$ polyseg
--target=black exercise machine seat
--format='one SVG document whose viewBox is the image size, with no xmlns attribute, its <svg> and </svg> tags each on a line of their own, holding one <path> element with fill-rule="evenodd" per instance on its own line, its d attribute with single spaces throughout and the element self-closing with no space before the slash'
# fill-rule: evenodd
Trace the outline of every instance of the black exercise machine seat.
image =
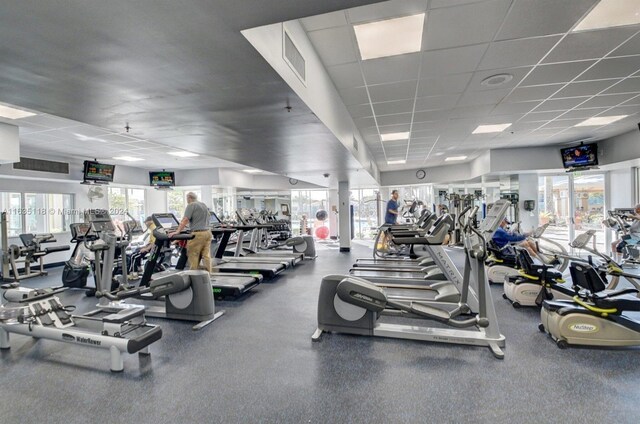
<svg viewBox="0 0 640 424">
<path fill-rule="evenodd" d="M 590 265 L 571 263 L 570 271 L 575 289 L 580 292 L 577 295 L 592 301 L 598 308 L 605 309 L 616 309 L 618 315 L 624 311 L 640 311 L 640 298 L 637 297 L 638 290 L 634 288 L 629 288 L 612 291 L 613 290 L 606 290 L 606 285 L 602 278 L 593 266 Z M 583 288 L 586 291 L 579 291 Z"/>
</svg>

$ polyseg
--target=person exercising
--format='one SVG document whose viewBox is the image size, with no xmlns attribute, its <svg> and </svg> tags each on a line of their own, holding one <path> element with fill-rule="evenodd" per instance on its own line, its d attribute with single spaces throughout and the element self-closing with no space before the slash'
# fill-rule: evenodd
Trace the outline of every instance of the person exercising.
<svg viewBox="0 0 640 424">
<path fill-rule="evenodd" d="M 152 249 L 155 243 L 155 237 L 152 233 L 156 227 L 151 216 L 145 218 L 144 224 L 147 228 L 146 233 L 144 238 L 146 239 L 148 233 L 148 242 L 143 246 L 137 249 L 132 253 L 131 253 L 128 261 L 129 265 L 128 275 L 129 279 L 134 280 L 139 278 L 139 272 L 141 268 L 141 262 Z"/>
<path fill-rule="evenodd" d="M 391 194 L 391 198 L 388 202 L 386 208 L 385 220 L 385 224 L 392 225 L 396 224 L 398 216 L 398 211 L 399 207 L 397 202 L 399 195 L 397 190 L 393 190 Z"/>
<path fill-rule="evenodd" d="M 623 248 L 628 245 L 634 246 L 640 242 L 640 204 L 637 204 L 634 209 L 634 215 L 625 215 L 625 218 L 629 219 L 633 221 L 628 230 L 628 235 L 624 236 L 619 239 L 615 240 L 612 244 L 612 251 L 615 257 L 615 260 L 619 261 L 621 259 Z"/>
<path fill-rule="evenodd" d="M 529 233 L 521 234 L 517 234 L 507 231 L 506 227 L 510 222 L 505 218 L 501 221 L 500 225 L 492 237 L 493 242 L 501 249 L 510 244 L 514 244 L 527 250 L 532 257 L 539 258 L 536 246 L 532 241 L 527 240 Z"/>
<path fill-rule="evenodd" d="M 169 234 L 170 237 L 185 230 L 188 225 L 191 232 L 195 237 L 187 242 L 187 259 L 191 270 L 195 270 L 199 269 L 201 260 L 206 271 L 211 272 L 211 260 L 210 251 L 212 236 L 209 226 L 209 211 L 207 205 L 199 201 L 197 196 L 193 191 L 186 194 L 187 203 L 183 217 L 176 231 Z"/>
</svg>

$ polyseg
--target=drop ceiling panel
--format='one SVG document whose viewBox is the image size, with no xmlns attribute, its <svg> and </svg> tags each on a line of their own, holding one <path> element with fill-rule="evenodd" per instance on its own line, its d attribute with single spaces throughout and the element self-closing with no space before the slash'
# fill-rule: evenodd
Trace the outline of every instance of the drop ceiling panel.
<svg viewBox="0 0 640 424">
<path fill-rule="evenodd" d="M 517 88 L 504 100 L 508 102 L 518 102 L 540 100 L 544 100 L 565 86 L 564 84 L 548 84 L 550 85 L 530 86 L 525 86 Z"/>
<path fill-rule="evenodd" d="M 430 12 L 426 25 L 425 40 L 423 44 L 423 49 L 430 50 L 475 44 L 491 41 L 498 29 L 509 7 L 511 0 L 493 0 L 480 3 L 475 3 L 447 8 L 436 9 Z"/>
<path fill-rule="evenodd" d="M 491 112 L 492 115 L 507 115 L 515 113 L 527 113 L 537 106 L 540 102 L 535 101 L 533 102 L 528 102 L 510 103 L 504 102 L 497 105 Z"/>
<path fill-rule="evenodd" d="M 589 99 L 589 97 L 571 97 L 573 98 L 551 99 L 546 101 L 540 104 L 535 110 L 541 112 L 550 111 L 560 111 L 562 112 L 573 108 Z"/>
<path fill-rule="evenodd" d="M 424 122 L 444 120 L 448 119 L 450 116 L 450 110 L 432 110 L 430 111 L 415 112 L 414 117 L 414 123 L 419 122 Z"/>
<path fill-rule="evenodd" d="M 418 97 L 426 96 L 447 94 L 456 93 L 462 93 L 467 86 L 473 74 L 471 73 L 465 73 L 467 74 L 462 74 L 423 79 L 419 80 Z"/>
<path fill-rule="evenodd" d="M 420 53 L 408 54 L 364 61 L 362 63 L 362 69 L 367 85 L 376 84 L 382 84 L 400 81 L 413 80 L 418 78 L 419 74 Z"/>
<path fill-rule="evenodd" d="M 638 29 L 634 27 L 625 27 L 623 28 L 615 28 L 600 30 L 569 33 L 549 55 L 544 60 L 545 63 L 559 62 L 564 62 L 587 59 L 598 59 L 606 55 L 634 34 Z"/>
<path fill-rule="evenodd" d="M 640 55 L 640 33 L 635 35 L 632 39 L 628 41 L 614 51 L 610 56 L 621 56 L 636 55 Z"/>
<path fill-rule="evenodd" d="M 463 94 L 458 103 L 458 107 L 465 106 L 487 105 L 500 103 L 511 91 L 511 89 L 507 88 L 505 89 L 499 89 L 479 91 L 468 91 Z"/>
<path fill-rule="evenodd" d="M 492 105 L 481 105 L 477 106 L 458 107 L 450 111 L 449 118 L 480 118 L 488 115 L 492 110 L 494 106 Z"/>
<path fill-rule="evenodd" d="M 406 113 L 411 113 L 413 110 L 414 100 L 401 100 L 399 101 L 395 101 L 378 103 L 374 103 L 373 106 L 375 112 L 377 116 L 393 114 Z"/>
<path fill-rule="evenodd" d="M 387 125 L 385 126 L 381 125 L 379 126 L 380 132 L 380 134 L 392 133 L 405 132 L 409 132 L 410 130 L 410 125 L 411 124 L 407 123 L 405 124 Z"/>
<path fill-rule="evenodd" d="M 626 77 L 640 70 L 640 55 L 638 56 L 634 56 L 605 59 L 598 63 L 578 78 L 578 80 L 593 80 L 609 78 Z"/>
<path fill-rule="evenodd" d="M 522 85 L 526 86 L 548 84 L 554 83 L 569 82 L 586 70 L 590 66 L 596 62 L 591 60 L 589 61 L 581 61 L 553 64 L 541 65 L 536 67 L 523 82 Z"/>
<path fill-rule="evenodd" d="M 368 89 L 371 97 L 371 101 L 375 103 L 387 101 L 409 99 L 415 98 L 417 82 L 417 80 L 407 81 L 386 84 L 368 86 Z"/>
<path fill-rule="evenodd" d="M 427 0 L 393 0 L 350 9 L 347 12 L 350 23 L 356 23 L 382 20 L 397 17 L 420 13 L 425 11 L 427 6 Z"/>
<path fill-rule="evenodd" d="M 579 106 L 579 108 L 586 108 L 584 109 L 599 107 L 611 107 L 616 106 L 627 101 L 636 96 L 636 94 L 612 94 L 610 95 L 602 95 L 594 97 Z"/>
<path fill-rule="evenodd" d="M 370 104 L 364 104 L 362 105 L 355 105 L 347 106 L 347 109 L 352 117 L 353 118 L 362 118 L 374 116 Z"/>
<path fill-rule="evenodd" d="M 467 73 L 475 71 L 489 44 L 481 44 L 476 45 L 439 50 L 427 51 L 423 55 L 421 74 L 421 78 L 429 78 L 444 75 L 458 74 Z"/>
<path fill-rule="evenodd" d="M 535 111 L 525 115 L 520 122 L 546 122 L 555 118 L 562 114 L 562 112 L 553 111 L 547 112 L 539 112 Z"/>
<path fill-rule="evenodd" d="M 358 63 L 349 63 L 340 65 L 332 66 L 327 67 L 327 71 L 331 77 L 335 85 L 338 89 L 354 87 L 364 87 L 364 80 Z"/>
<path fill-rule="evenodd" d="M 338 11 L 329 13 L 305 18 L 301 19 L 302 24 L 307 31 L 313 31 L 332 27 L 343 26 L 347 25 L 346 15 L 344 11 Z"/>
<path fill-rule="evenodd" d="M 633 78 L 628 78 L 621 81 L 615 85 L 607 89 L 603 94 L 631 93 L 640 92 L 640 77 L 631 77 Z"/>
<path fill-rule="evenodd" d="M 366 88 L 362 87 L 355 88 L 347 88 L 339 90 L 339 93 L 344 102 L 346 106 L 352 105 L 356 105 L 368 103 L 369 99 Z"/>
<path fill-rule="evenodd" d="M 352 36 L 351 28 L 347 26 L 343 26 L 310 32 L 309 37 L 325 66 L 329 66 L 347 63 L 354 62 L 358 59 Z M 335 47 L 340 45 L 340 49 Z"/>
<path fill-rule="evenodd" d="M 522 38 L 564 33 L 571 29 L 579 20 L 598 0 L 516 0 L 496 38 L 498 40 Z"/>
<path fill-rule="evenodd" d="M 583 96 L 591 96 L 599 93 L 614 84 L 617 80 L 614 79 L 610 80 L 603 80 L 580 82 L 573 82 L 563 87 L 558 93 L 553 96 L 555 98 L 576 97 Z"/>
<path fill-rule="evenodd" d="M 411 124 L 412 114 L 410 113 L 402 113 L 404 114 L 387 115 L 381 116 L 377 116 L 376 119 L 379 126 L 395 125 L 402 124 Z"/>
<path fill-rule="evenodd" d="M 419 97 L 416 100 L 415 109 L 416 111 L 437 110 L 442 110 L 449 109 L 453 108 L 456 104 L 461 95 L 458 94 L 452 94 L 448 95 Z"/>
<path fill-rule="evenodd" d="M 478 69 L 483 70 L 536 65 L 543 57 L 556 43 L 560 38 L 559 34 L 556 36 L 551 36 L 523 39 L 501 41 L 492 43 L 486 53 Z"/>
<path fill-rule="evenodd" d="M 431 0 L 430 5 L 429 4 L 430 9 L 434 9 L 444 7 L 448 7 L 462 5 L 476 2 L 485 1 L 483 0 Z"/>
<path fill-rule="evenodd" d="M 488 90 L 510 88 L 514 88 L 527 74 L 532 68 L 530 67 L 522 67 L 520 68 L 511 68 L 492 70 L 479 71 L 474 73 L 468 88 L 468 90 Z M 487 87 L 482 85 L 481 82 L 488 77 L 498 74 L 502 74 L 505 73 L 510 74 L 514 77 L 509 81 L 497 87 Z"/>
<path fill-rule="evenodd" d="M 571 119 L 580 119 L 584 120 L 591 117 L 598 115 L 610 109 L 606 107 L 600 107 L 602 108 L 580 109 L 575 109 L 567 112 L 563 114 L 557 118 L 558 120 Z"/>
</svg>

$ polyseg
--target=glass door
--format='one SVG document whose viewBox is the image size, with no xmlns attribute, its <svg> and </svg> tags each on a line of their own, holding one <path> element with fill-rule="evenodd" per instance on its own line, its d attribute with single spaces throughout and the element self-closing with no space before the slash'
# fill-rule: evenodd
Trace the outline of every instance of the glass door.
<svg viewBox="0 0 640 424">
<path fill-rule="evenodd" d="M 569 187 L 570 183 L 568 175 L 561 175 L 557 176 L 539 176 L 539 225 L 549 224 L 544 234 L 545 237 L 562 245 L 569 251 L 568 243 L 573 238 L 573 232 L 571 216 L 570 191 Z"/>
<path fill-rule="evenodd" d="M 605 211 L 604 196 L 605 179 L 604 174 L 591 174 L 587 175 L 573 176 L 574 220 L 574 227 L 575 237 L 589 230 L 595 230 L 596 248 L 602 252 L 606 252 L 605 245 L 605 233 L 602 223 Z"/>
</svg>

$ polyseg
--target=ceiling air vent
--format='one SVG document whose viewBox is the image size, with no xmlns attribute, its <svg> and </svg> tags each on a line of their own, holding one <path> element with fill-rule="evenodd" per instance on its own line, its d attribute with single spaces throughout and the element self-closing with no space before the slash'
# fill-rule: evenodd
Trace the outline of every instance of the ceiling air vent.
<svg viewBox="0 0 640 424">
<path fill-rule="evenodd" d="M 284 59 L 302 82 L 305 83 L 306 81 L 306 62 L 304 58 L 296 46 L 293 42 L 290 36 L 287 31 L 284 31 Z"/>
<path fill-rule="evenodd" d="M 69 163 L 37 159 L 31 158 L 21 157 L 19 162 L 13 164 L 13 169 L 22 170 L 42 172 L 56 173 L 61 174 L 69 174 Z"/>
<path fill-rule="evenodd" d="M 358 141 L 354 136 L 353 138 L 353 147 L 357 152 L 358 150 Z"/>
</svg>

